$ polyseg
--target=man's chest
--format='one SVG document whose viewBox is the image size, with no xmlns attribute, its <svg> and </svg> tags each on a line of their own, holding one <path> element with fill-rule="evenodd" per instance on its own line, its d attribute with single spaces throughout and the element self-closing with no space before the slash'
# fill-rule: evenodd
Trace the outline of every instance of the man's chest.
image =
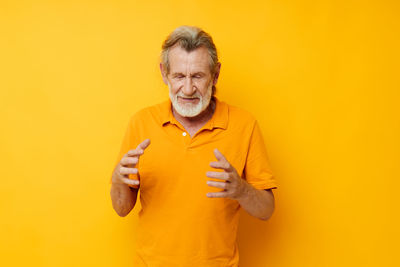
<svg viewBox="0 0 400 267">
<path fill-rule="evenodd" d="M 151 143 L 139 160 L 138 167 L 142 190 L 159 189 L 170 189 L 170 191 L 190 188 L 194 187 L 202 191 L 210 192 L 206 181 L 212 179 L 205 176 L 207 171 L 222 171 L 210 167 L 210 162 L 217 161 L 213 152 L 216 147 L 235 168 L 240 175 L 245 167 L 247 152 L 245 137 L 242 135 L 227 135 L 225 131 L 206 131 L 195 135 L 193 139 L 185 132 L 181 130 L 173 133 L 168 133 L 151 136 Z"/>
</svg>

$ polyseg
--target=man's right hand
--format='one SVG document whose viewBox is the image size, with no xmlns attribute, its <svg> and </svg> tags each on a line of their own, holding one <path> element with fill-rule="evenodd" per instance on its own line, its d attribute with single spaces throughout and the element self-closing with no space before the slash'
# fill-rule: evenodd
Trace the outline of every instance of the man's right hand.
<svg viewBox="0 0 400 267">
<path fill-rule="evenodd" d="M 117 166 L 114 174 L 112 178 L 112 183 L 120 184 L 135 185 L 139 185 L 139 180 L 128 179 L 129 174 L 137 174 L 139 169 L 135 168 L 139 160 L 140 155 L 144 154 L 144 150 L 148 147 L 150 143 L 150 139 L 147 139 L 138 145 L 136 149 L 128 151 L 123 157 Z"/>
</svg>

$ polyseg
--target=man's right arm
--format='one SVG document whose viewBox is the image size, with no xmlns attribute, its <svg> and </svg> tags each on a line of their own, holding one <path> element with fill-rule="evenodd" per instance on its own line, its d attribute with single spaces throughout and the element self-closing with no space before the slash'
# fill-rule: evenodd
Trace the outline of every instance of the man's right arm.
<svg viewBox="0 0 400 267">
<path fill-rule="evenodd" d="M 138 191 L 140 189 L 131 187 L 128 184 L 116 183 L 113 182 L 112 184 L 110 193 L 112 201 L 112 206 L 119 216 L 124 217 L 129 214 L 134 207 L 136 203 Z M 114 168 L 113 176 L 117 175 L 119 163 L 115 169 Z"/>
<path fill-rule="evenodd" d="M 138 188 L 132 188 L 128 185 L 139 185 L 139 180 L 135 179 L 129 179 L 129 174 L 138 174 L 138 170 L 136 166 L 139 160 L 140 155 L 144 154 L 144 150 L 150 145 L 150 141 L 151 140 L 147 139 L 140 143 L 136 149 L 128 151 L 122 158 L 115 168 L 112 174 L 112 184 L 110 193 L 113 207 L 119 216 L 124 217 L 129 214 L 134 207 L 136 203 L 137 198 Z"/>
</svg>

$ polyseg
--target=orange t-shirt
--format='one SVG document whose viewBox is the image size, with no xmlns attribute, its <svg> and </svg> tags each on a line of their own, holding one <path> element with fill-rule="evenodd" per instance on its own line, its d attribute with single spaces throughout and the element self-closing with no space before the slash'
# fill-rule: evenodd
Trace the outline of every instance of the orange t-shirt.
<svg viewBox="0 0 400 267">
<path fill-rule="evenodd" d="M 141 110 L 131 117 L 116 164 L 131 149 L 135 149 L 139 143 L 148 138 L 152 141 L 140 158 L 137 167 L 139 171 L 138 175 L 129 174 L 130 179 L 140 179 L 140 185 L 129 185 L 135 188 L 139 187 L 141 207 L 139 214 L 137 249 L 134 255 L 136 267 L 144 266 L 155 267 L 176 266 L 217 267 L 238 266 L 239 254 L 236 239 L 240 205 L 238 201 L 228 198 L 210 198 L 205 195 L 209 192 L 219 192 L 221 189 L 206 185 L 208 180 L 223 181 L 219 179 L 206 177 L 206 171 L 223 171 L 209 166 L 210 162 L 217 161 L 213 152 L 215 148 L 219 150 L 243 178 L 257 189 L 267 189 L 278 188 L 271 171 L 263 138 L 258 124 L 254 117 L 243 110 L 216 99 L 216 109 L 211 119 L 191 138 L 184 128 L 175 118 L 172 113 L 170 100 Z"/>
</svg>

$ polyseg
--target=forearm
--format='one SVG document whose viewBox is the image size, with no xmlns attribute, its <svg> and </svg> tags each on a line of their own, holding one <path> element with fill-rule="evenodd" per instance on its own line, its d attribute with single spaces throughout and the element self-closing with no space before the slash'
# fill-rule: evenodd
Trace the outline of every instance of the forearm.
<svg viewBox="0 0 400 267">
<path fill-rule="evenodd" d="M 114 210 L 116 211 L 119 216 L 123 217 L 127 215 L 132 210 L 135 205 L 137 197 L 137 193 L 138 189 L 132 188 L 125 184 L 116 183 L 112 183 L 110 193 Z"/>
<path fill-rule="evenodd" d="M 240 204 L 249 214 L 262 220 L 267 220 L 271 217 L 274 210 L 274 198 L 273 193 L 265 190 L 260 190 L 255 188 L 251 185 L 245 181 L 244 181 L 243 185 L 244 189 L 242 195 L 238 200 Z"/>
</svg>

